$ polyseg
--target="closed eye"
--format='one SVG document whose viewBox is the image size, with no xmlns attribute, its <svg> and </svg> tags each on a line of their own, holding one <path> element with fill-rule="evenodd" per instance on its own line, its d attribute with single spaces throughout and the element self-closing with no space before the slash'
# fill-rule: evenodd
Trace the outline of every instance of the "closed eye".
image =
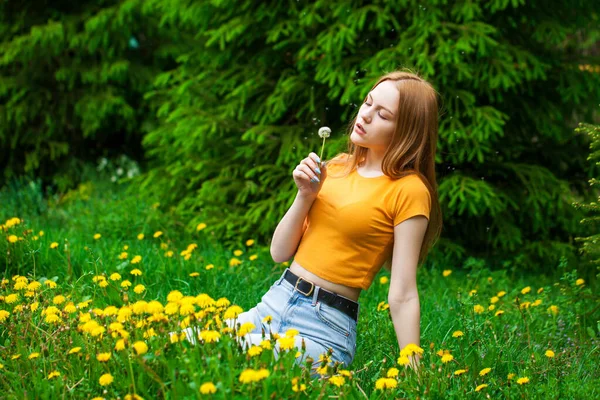
<svg viewBox="0 0 600 400">
<path fill-rule="evenodd" d="M 384 120 L 388 120 L 388 119 L 382 116 L 381 113 L 378 113 L 379 117 L 383 119 Z M 369 106 L 371 106 L 371 104 L 370 104 L 366 101 L 365 100 L 365 104 Z"/>
</svg>

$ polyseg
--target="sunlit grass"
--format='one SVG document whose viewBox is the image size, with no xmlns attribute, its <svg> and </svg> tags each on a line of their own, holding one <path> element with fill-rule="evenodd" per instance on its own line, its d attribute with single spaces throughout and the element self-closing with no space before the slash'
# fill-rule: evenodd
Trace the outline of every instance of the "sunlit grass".
<svg viewBox="0 0 600 400">
<path fill-rule="evenodd" d="M 125 197 L 118 191 L 109 194 L 97 188 L 90 200 L 76 199 L 50 209 L 45 215 L 3 215 L 0 242 L 4 272 L 0 285 L 0 389 L 6 398 L 69 396 L 79 398 L 174 398 L 206 395 L 221 398 L 317 397 L 340 396 L 344 398 L 460 398 L 472 395 L 530 398 L 545 394 L 567 398 L 594 398 L 599 384 L 598 349 L 598 296 L 579 275 L 562 264 L 559 279 L 540 276 L 510 276 L 508 271 L 490 271 L 481 266 L 462 271 L 457 267 L 424 268 L 418 273 L 421 311 L 422 362 L 418 375 L 406 366 L 406 356 L 399 351 L 386 300 L 390 276 L 382 270 L 369 290 L 361 295 L 357 353 L 351 368 L 338 368 L 322 356 L 321 378 L 314 380 L 293 361 L 304 352 L 285 345 L 285 338 L 297 332 L 282 332 L 248 349 L 236 342 L 251 326 L 229 329 L 222 321 L 254 306 L 287 265 L 272 263 L 267 246 L 249 237 L 232 246 L 223 246 L 210 235 L 210 227 L 200 223 L 194 232 L 184 232 L 153 203 Z M 169 335 L 191 325 L 200 328 L 199 344 L 191 345 L 183 335 Z M 272 351 L 278 344 L 284 353 L 276 361 Z"/>
</svg>

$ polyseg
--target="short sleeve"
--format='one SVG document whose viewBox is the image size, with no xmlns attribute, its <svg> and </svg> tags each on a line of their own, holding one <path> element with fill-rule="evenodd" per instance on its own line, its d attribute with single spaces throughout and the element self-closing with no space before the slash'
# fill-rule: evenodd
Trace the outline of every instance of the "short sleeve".
<svg viewBox="0 0 600 400">
<path fill-rule="evenodd" d="M 392 215 L 393 215 L 393 224 L 395 226 L 407 219 L 417 215 L 424 215 L 429 221 L 431 206 L 431 195 L 426 185 L 421 180 L 421 179 L 415 176 L 415 177 L 401 186 L 394 200 Z"/>
</svg>

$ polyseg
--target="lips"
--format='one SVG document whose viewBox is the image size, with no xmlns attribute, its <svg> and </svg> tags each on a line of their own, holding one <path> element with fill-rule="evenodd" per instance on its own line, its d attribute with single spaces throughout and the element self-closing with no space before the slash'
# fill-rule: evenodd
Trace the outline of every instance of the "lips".
<svg viewBox="0 0 600 400">
<path fill-rule="evenodd" d="M 362 135 L 366 134 L 366 132 L 360 123 L 357 122 L 355 125 L 355 129 L 357 132 L 358 133 Z"/>
</svg>

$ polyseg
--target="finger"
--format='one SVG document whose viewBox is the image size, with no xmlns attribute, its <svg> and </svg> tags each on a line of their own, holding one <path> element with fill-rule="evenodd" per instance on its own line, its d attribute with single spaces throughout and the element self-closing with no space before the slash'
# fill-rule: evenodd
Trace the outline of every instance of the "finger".
<svg viewBox="0 0 600 400">
<path fill-rule="evenodd" d="M 312 152 L 310 153 L 309 154 L 309 158 L 311 158 L 316 163 L 320 165 L 321 161 L 319 156 L 316 153 Z"/>
<path fill-rule="evenodd" d="M 320 179 L 316 173 L 308 166 L 305 164 L 303 164 L 299 166 L 299 169 L 303 172 L 304 172 L 307 177 L 308 180 L 312 180 L 318 182 L 320 181 Z"/>
<path fill-rule="evenodd" d="M 309 166 L 312 170 L 316 174 L 320 175 L 321 171 L 319 163 L 317 163 L 311 155 L 303 160 L 303 163 Z M 318 159 L 318 155 L 316 158 Z M 315 153 L 310 153 L 313 154 Z"/>
</svg>

